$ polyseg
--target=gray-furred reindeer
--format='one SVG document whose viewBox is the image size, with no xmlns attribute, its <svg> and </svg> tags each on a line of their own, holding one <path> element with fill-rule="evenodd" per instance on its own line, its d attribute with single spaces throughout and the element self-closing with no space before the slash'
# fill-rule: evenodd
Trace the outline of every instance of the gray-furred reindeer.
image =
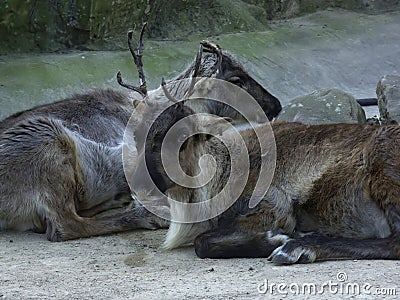
<svg viewBox="0 0 400 300">
<path fill-rule="evenodd" d="M 123 136 L 126 125 L 132 114 L 141 101 L 136 101 L 132 95 L 107 89 L 94 91 L 79 95 L 54 103 L 36 107 L 13 115 L 0 122 L 0 229 L 32 230 L 46 234 L 50 241 L 59 241 L 123 231 L 138 228 L 156 228 L 166 224 L 143 207 L 132 203 L 131 192 L 124 176 L 121 153 Z M 137 92 L 143 97 L 147 94 L 146 83 L 142 67 L 143 27 L 140 36 L 138 49 L 136 53 L 131 44 L 132 32 L 128 32 L 128 44 L 139 72 L 141 82 L 140 87 L 134 87 L 123 82 L 120 73 L 116 75 L 120 84 Z M 231 71 L 237 70 L 238 62 L 217 50 L 218 57 L 216 64 L 226 65 L 228 61 L 232 64 L 232 69 L 228 66 L 218 74 L 222 79 L 231 78 Z M 216 54 L 212 54 L 199 62 L 202 66 L 196 76 L 211 76 L 216 69 L 214 65 L 206 65 L 205 61 Z M 261 103 L 271 95 L 267 91 L 258 89 L 255 96 Z M 177 77 L 182 78 L 191 76 L 195 63 Z M 264 105 L 267 113 L 274 117 L 279 111 L 276 104 L 271 111 Z M 242 76 L 252 81 L 244 70 Z M 179 98 L 179 89 L 172 94 Z"/>
<path fill-rule="evenodd" d="M 308 125 L 297 123 L 276 122 L 271 124 L 259 124 L 255 130 L 266 131 L 272 126 L 276 147 L 276 167 L 272 181 L 260 203 L 255 207 L 250 209 L 248 204 L 262 165 L 260 145 L 252 128 L 239 130 L 249 151 L 250 173 L 245 187 L 236 202 L 225 213 L 206 221 L 195 223 L 171 223 L 164 246 L 170 249 L 193 243 L 197 254 L 200 258 L 267 257 L 273 262 L 279 264 L 306 263 L 328 259 L 400 259 L 400 126 L 376 126 L 350 124 Z M 187 188 L 177 185 L 169 179 L 159 160 L 163 136 L 183 114 L 190 115 L 194 113 L 180 101 L 175 110 L 179 112 L 174 118 L 174 111 L 166 111 L 160 118 L 164 126 L 152 127 L 149 136 L 161 136 L 155 140 L 146 141 L 153 150 L 146 153 L 146 160 L 155 162 L 149 174 L 164 184 L 158 188 L 171 198 L 184 203 L 198 203 L 207 200 L 221 192 L 229 177 L 232 164 L 228 146 L 236 151 L 237 137 L 231 130 L 226 131 L 220 121 L 201 115 L 177 130 L 183 134 L 177 140 L 186 139 L 179 153 L 181 168 L 190 176 L 206 174 L 210 168 L 216 172 L 208 183 L 198 188 Z M 171 201 L 171 218 L 176 220 L 192 214 L 201 214 L 205 211 L 190 211 L 194 207 L 178 206 Z M 209 134 L 198 134 L 188 138 L 187 132 L 191 132 L 192 126 L 201 131 L 204 127 L 213 128 L 217 137 L 213 137 Z M 213 168 L 212 160 L 206 165 L 207 160 L 198 161 L 205 154 L 212 155 L 217 166 Z M 212 202 L 208 202 L 210 212 L 214 208 Z M 267 159 L 271 158 L 269 152 L 265 152 Z M 200 181 L 202 176 L 196 176 Z"/>
</svg>

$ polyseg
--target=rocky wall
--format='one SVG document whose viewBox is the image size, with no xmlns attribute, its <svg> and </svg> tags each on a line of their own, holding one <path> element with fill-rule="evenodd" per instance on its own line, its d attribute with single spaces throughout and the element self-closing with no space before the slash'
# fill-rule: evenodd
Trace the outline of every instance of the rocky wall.
<svg viewBox="0 0 400 300">
<path fill-rule="evenodd" d="M 157 39 L 180 40 L 208 36 L 234 32 L 261 31 L 268 29 L 268 20 L 288 18 L 312 12 L 330 7 L 334 7 L 371 12 L 383 10 L 395 10 L 400 8 L 400 0 L 239 0 L 233 1 L 227 0 L 105 0 L 1 0 L 0 5 L 0 35 L 2 39 L 0 46 L 0 54 L 35 51 L 46 52 L 61 51 L 71 49 L 114 50 L 126 48 L 125 39 L 125 34 L 128 28 L 139 28 L 144 21 L 148 21 L 150 25 L 148 33 L 150 38 Z"/>
</svg>

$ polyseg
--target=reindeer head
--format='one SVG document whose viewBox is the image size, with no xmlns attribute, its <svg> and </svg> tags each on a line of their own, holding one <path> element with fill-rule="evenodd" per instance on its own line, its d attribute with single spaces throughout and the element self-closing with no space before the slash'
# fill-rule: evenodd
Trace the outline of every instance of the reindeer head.
<svg viewBox="0 0 400 300">
<path fill-rule="evenodd" d="M 236 85 L 243 89 L 251 95 L 258 103 L 262 108 L 267 116 L 269 120 L 271 120 L 278 115 L 282 108 L 280 103 L 278 99 L 271 94 L 262 86 L 248 74 L 242 65 L 232 56 L 226 52 L 223 52 L 223 57 L 220 69 L 222 70 L 218 73 L 216 78 L 224 80 Z"/>
<path fill-rule="evenodd" d="M 250 76 L 241 63 L 232 55 L 225 51 L 222 51 L 218 45 L 208 41 L 201 41 L 200 46 L 201 52 L 206 52 L 198 62 L 198 56 L 190 67 L 175 78 L 176 81 L 184 78 L 188 78 L 192 73 L 192 69 L 198 68 L 196 77 L 212 77 L 229 82 L 243 89 L 255 99 L 261 107 L 270 121 L 278 115 L 282 108 L 279 100 L 270 93 L 254 79 Z M 206 104 L 208 112 L 223 117 L 230 117 L 234 119 L 240 118 L 240 115 L 233 109 L 228 107 L 222 103 L 210 102 Z"/>
<path fill-rule="evenodd" d="M 268 119 L 271 120 L 278 115 L 281 110 L 281 105 L 278 99 L 271 94 L 251 77 L 237 59 L 226 51 L 222 51 L 218 45 L 208 41 L 201 41 L 200 48 L 195 60 L 188 68 L 174 79 L 171 81 L 176 81 L 192 77 L 204 77 L 208 78 L 212 77 L 229 82 L 243 89 L 255 99 L 261 107 Z M 128 31 L 128 45 L 139 75 L 140 83 L 139 87 L 123 82 L 122 77 L 120 72 L 117 73 L 117 79 L 119 84 L 139 94 L 144 98 L 148 95 L 146 81 L 143 69 L 142 57 L 143 55 L 143 36 L 148 23 L 144 23 L 139 38 L 137 49 L 134 49 L 132 45 L 132 31 Z M 203 111 L 223 117 L 229 117 L 242 123 L 243 117 L 234 109 L 223 103 L 209 101 L 200 106 Z M 138 106 L 139 101 L 136 101 L 135 106 Z M 181 92 L 185 89 L 180 88 Z"/>
</svg>

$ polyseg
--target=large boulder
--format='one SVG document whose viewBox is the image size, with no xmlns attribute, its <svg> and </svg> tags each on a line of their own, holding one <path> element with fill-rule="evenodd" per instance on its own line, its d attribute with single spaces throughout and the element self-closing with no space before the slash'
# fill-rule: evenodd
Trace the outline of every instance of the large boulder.
<svg viewBox="0 0 400 300">
<path fill-rule="evenodd" d="M 322 90 L 314 91 L 313 93 L 293 99 L 288 105 L 283 108 L 277 119 L 278 120 L 299 122 L 307 124 L 347 123 L 359 123 L 366 124 L 366 119 L 365 112 L 353 96 L 338 89 L 324 89 Z"/>
<path fill-rule="evenodd" d="M 400 124 L 400 76 L 396 75 L 386 75 L 379 81 L 377 87 L 376 91 L 378 99 L 378 105 L 382 124 Z"/>
</svg>

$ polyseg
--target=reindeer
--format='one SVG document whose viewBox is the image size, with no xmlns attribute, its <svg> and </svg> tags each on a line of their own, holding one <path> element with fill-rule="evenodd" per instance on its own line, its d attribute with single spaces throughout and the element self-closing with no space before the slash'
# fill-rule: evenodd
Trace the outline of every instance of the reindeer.
<svg viewBox="0 0 400 300">
<path fill-rule="evenodd" d="M 149 128 L 149 136 L 160 138 L 144 141 L 153 150 L 141 152 L 153 167 L 149 171 L 159 190 L 171 199 L 171 220 L 182 220 L 178 222 L 171 222 L 163 248 L 171 249 L 193 243 L 197 255 L 202 258 L 265 257 L 277 264 L 310 263 L 318 260 L 337 259 L 400 259 L 400 152 L 400 126 L 375 127 L 367 125 L 347 124 L 309 125 L 281 122 L 259 124 L 253 128 L 241 129 L 236 133 L 218 118 L 201 115 L 177 129 L 183 136 L 177 136 L 175 141 L 186 140 L 179 152 L 180 167 L 188 174 L 200 182 L 212 168 L 216 172 L 209 182 L 197 188 L 187 188 L 174 183 L 167 175 L 160 161 L 162 140 L 168 131 L 177 121 L 194 114 L 183 102 L 175 103 L 176 116 L 173 110 L 166 110 L 160 117 L 160 125 Z M 222 195 L 222 203 L 213 203 L 208 200 L 221 192 L 232 170 L 231 155 L 238 151 L 238 134 L 244 139 L 250 162 L 249 177 L 243 190 L 230 208 L 216 217 L 197 223 L 190 222 L 192 215 L 205 215 L 232 201 L 229 191 Z M 270 186 L 265 188 L 265 193 L 257 206 L 250 208 L 249 202 L 263 164 L 262 155 L 266 158 L 269 167 L 276 157 L 276 166 Z M 256 133 L 272 129 L 275 138 L 267 140 L 268 150 L 263 154 Z M 206 128 L 214 129 L 208 134 L 188 135 L 194 128 L 200 132 Z M 198 160 L 206 154 L 211 154 L 218 167 L 213 167 L 212 160 Z M 139 197 L 145 197 L 148 191 L 138 187 L 135 191 Z M 197 206 L 195 211 L 178 203 L 203 204 Z M 233 174 L 234 182 L 241 176 Z M 147 108 L 146 114 L 151 114 L 152 108 Z M 136 128 L 143 130 L 143 123 Z"/>
<path fill-rule="evenodd" d="M 200 65 L 198 72 L 192 72 L 194 76 L 210 78 L 211 77 L 229 82 L 239 87 L 244 91 L 250 94 L 259 104 L 269 120 L 271 120 L 279 114 L 282 108 L 279 100 L 271 94 L 254 79 L 248 73 L 245 69 L 233 55 L 226 51 L 222 51 L 218 45 L 208 41 L 201 41 L 199 54 L 204 52 L 217 55 L 205 55 L 200 64 L 195 61 L 187 70 L 195 70 L 196 65 Z M 229 118 L 240 123 L 245 122 L 240 114 L 231 107 L 220 102 L 216 101 L 206 101 L 203 99 L 199 101 L 186 101 L 186 105 L 190 107 L 197 112 L 202 112 Z M 188 71 L 182 73 L 172 80 L 172 82 L 178 82 L 183 79 L 190 78 Z M 190 87 L 182 87 L 178 84 L 182 93 L 190 89 Z"/>
<path fill-rule="evenodd" d="M 144 25 L 141 31 L 137 51 L 132 47 L 132 31 L 128 31 L 128 45 L 139 73 L 140 86 L 136 87 L 123 82 L 120 72 L 116 75 L 119 84 L 136 92 L 128 94 L 112 90 L 97 90 L 14 114 L 0 123 L 0 229 L 32 230 L 46 234 L 48 241 L 59 241 L 106 234 L 139 228 L 153 229 L 167 225 L 165 221 L 153 215 L 143 207 L 132 201 L 130 189 L 124 174 L 121 154 L 124 131 L 128 121 L 131 117 L 148 93 L 142 63 Z M 178 77 L 183 79 L 197 69 L 196 76 L 212 76 L 217 68 L 213 64 L 204 65 L 202 60 L 196 59 L 196 63 L 192 65 Z M 215 60 L 215 65 L 225 65 L 229 58 L 214 46 L 212 56 L 219 55 Z M 220 78 L 230 78 L 230 73 L 237 70 L 238 63 L 229 57 L 232 69 L 227 68 L 219 72 Z M 258 89 L 256 95 L 261 103 L 270 97 L 268 91 Z M 267 112 L 272 116 L 277 114 L 275 106 L 270 112 L 266 107 Z M 251 84 L 253 79 L 243 70 L 243 74 Z M 172 95 L 179 96 L 179 88 Z M 207 56 L 207 61 L 213 59 Z"/>
</svg>

